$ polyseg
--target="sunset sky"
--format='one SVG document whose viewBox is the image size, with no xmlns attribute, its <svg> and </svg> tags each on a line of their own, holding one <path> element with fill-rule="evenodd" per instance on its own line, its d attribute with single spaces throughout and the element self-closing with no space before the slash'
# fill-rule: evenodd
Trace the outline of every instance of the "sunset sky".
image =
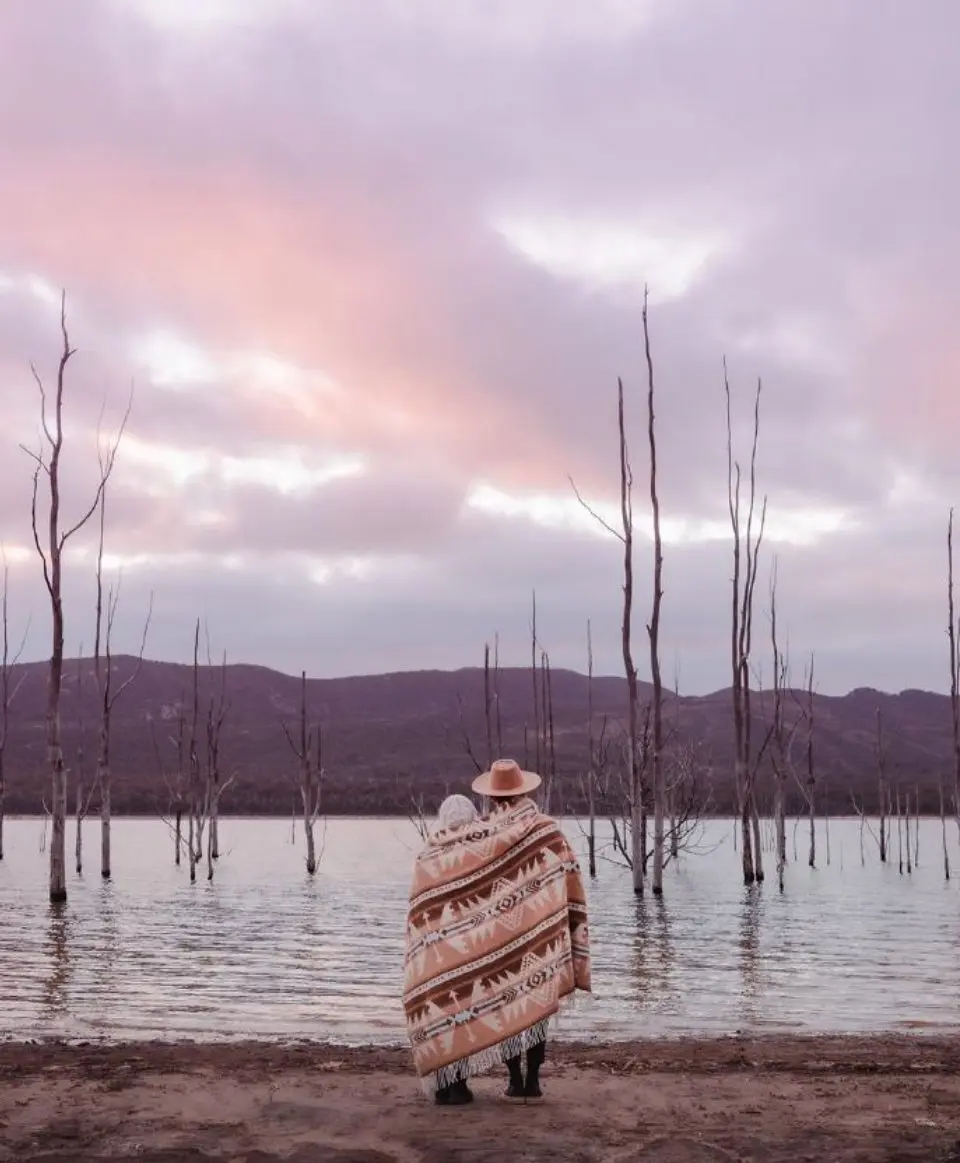
<svg viewBox="0 0 960 1163">
<path fill-rule="evenodd" d="M 65 509 L 75 518 L 95 487 L 97 417 L 115 427 L 133 383 L 135 403 L 109 492 L 108 569 L 124 576 L 115 650 L 135 650 L 150 591 L 156 604 L 147 655 L 186 661 L 197 615 L 231 659 L 323 676 L 476 664 L 497 630 L 505 663 L 527 662 L 530 593 L 537 588 L 541 635 L 554 665 L 585 669 L 585 621 L 592 618 L 597 671 L 619 672 L 620 547 L 577 507 L 568 476 L 601 512 L 617 517 L 616 376 L 624 376 L 637 482 L 638 660 L 644 678 L 650 563 L 641 300 L 647 282 L 657 386 L 665 560 L 663 669 L 691 695 L 727 685 L 731 542 L 727 514 L 722 358 L 729 361 L 740 455 L 746 456 L 756 378 L 764 382 L 758 478 L 770 506 L 757 595 L 757 669 L 768 678 L 767 581 L 777 555 L 780 614 L 798 678 L 815 650 L 819 689 L 947 687 L 945 537 L 948 508 L 960 499 L 960 160 L 960 5 L 952 0 L 222 0 L 5 0 L 0 9 L 0 523 L 10 569 L 11 633 L 31 620 L 26 656 L 49 653 L 48 612 L 29 527 L 31 463 L 18 444 L 38 445 L 38 400 L 29 362 L 48 380 L 57 367 L 59 290 L 65 287 L 75 356 L 66 394 Z M 68 651 L 91 646 L 93 563 L 91 535 L 77 538 L 66 565 Z"/>
</svg>

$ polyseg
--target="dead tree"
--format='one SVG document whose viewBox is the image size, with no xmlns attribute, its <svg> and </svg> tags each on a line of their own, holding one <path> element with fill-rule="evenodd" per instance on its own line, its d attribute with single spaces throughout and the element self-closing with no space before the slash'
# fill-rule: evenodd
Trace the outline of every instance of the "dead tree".
<svg viewBox="0 0 960 1163">
<path fill-rule="evenodd" d="M 785 716 L 784 698 L 789 678 L 789 668 L 787 658 L 779 647 L 776 597 L 777 585 L 777 563 L 775 558 L 771 573 L 770 594 L 770 620 L 773 661 L 773 702 L 771 759 L 774 775 L 774 813 L 777 874 L 779 891 L 784 892 L 785 871 L 787 856 L 786 829 L 785 825 L 787 776 L 790 769 L 789 753 L 792 736 L 788 737 Z"/>
<path fill-rule="evenodd" d="M 531 676 L 533 692 L 533 726 L 535 741 L 535 769 L 539 774 L 543 763 L 542 736 L 543 732 L 540 699 L 540 685 L 538 679 L 537 652 L 538 648 L 536 590 L 532 594 L 531 647 Z"/>
<path fill-rule="evenodd" d="M 219 858 L 218 829 L 220 799 L 234 778 L 223 781 L 221 748 L 222 730 L 229 708 L 226 693 L 226 679 L 227 657 L 224 651 L 220 668 L 220 685 L 218 694 L 212 691 L 208 703 L 206 721 L 206 747 L 205 796 L 207 819 L 207 878 L 212 881 L 214 874 L 214 861 Z"/>
<path fill-rule="evenodd" d="M 307 851 L 306 866 L 309 875 L 315 875 L 317 864 L 314 831 L 314 825 L 320 812 L 323 770 L 322 765 L 322 731 L 318 724 L 314 729 L 308 726 L 306 675 L 304 670 L 301 675 L 301 696 L 298 739 L 294 740 L 286 724 L 282 724 L 285 735 L 298 761 L 299 785 L 301 799 L 303 824 Z"/>
<path fill-rule="evenodd" d="M 484 644 L 484 664 L 483 669 L 484 691 L 484 711 L 486 744 L 487 770 L 491 768 L 495 757 L 493 750 L 493 694 L 491 681 L 490 660 L 490 647 L 488 642 Z"/>
<path fill-rule="evenodd" d="M 876 747 L 878 782 L 879 812 L 879 851 L 881 864 L 887 862 L 889 842 L 889 835 L 886 815 L 888 796 L 886 773 L 886 754 L 883 735 L 883 727 L 882 710 L 879 705 L 876 709 Z"/>
<path fill-rule="evenodd" d="M 587 713 L 588 737 L 588 768 L 586 780 L 586 788 L 588 808 L 588 831 L 587 835 L 588 855 L 588 871 L 591 878 L 597 877 L 596 849 L 596 796 L 597 782 L 596 743 L 594 727 L 593 686 L 593 657 L 591 624 L 588 618 L 587 625 L 587 658 L 588 662 L 587 689 L 588 708 Z"/>
<path fill-rule="evenodd" d="M 945 799 L 944 795 L 943 780 L 942 775 L 939 782 L 939 792 L 940 812 L 942 839 L 944 873 L 946 882 L 950 880 L 950 866 L 946 824 Z"/>
<path fill-rule="evenodd" d="M 541 798 L 542 810 L 547 813 L 551 812 L 556 773 L 556 751 L 555 728 L 552 693 L 552 674 L 548 655 L 546 651 L 541 650 L 540 655 L 539 684 L 539 697 L 541 713 L 541 737 L 539 741 L 539 752 L 541 756 L 540 772 L 543 778 Z"/>
<path fill-rule="evenodd" d="M 640 705 L 638 676 L 633 657 L 632 638 L 633 593 L 633 474 L 626 431 L 623 380 L 618 377 L 618 431 L 620 486 L 620 530 L 616 528 L 586 502 L 571 478 L 570 482 L 578 502 L 601 526 L 621 543 L 623 550 L 621 648 L 628 693 L 628 717 L 625 753 L 628 776 L 626 797 L 629 809 L 630 853 L 627 861 L 632 871 L 633 890 L 636 895 L 643 895 L 646 858 L 646 813 L 640 739 Z"/>
<path fill-rule="evenodd" d="M 203 788 L 199 749 L 199 645 L 200 623 L 199 618 L 195 625 L 192 676 L 192 707 L 188 747 L 189 769 L 189 782 L 188 853 L 190 882 L 195 883 L 197 865 L 202 857 L 203 845 L 203 834 L 206 817 L 206 804 Z"/>
<path fill-rule="evenodd" d="M 896 811 L 899 873 L 902 877 L 904 870 L 902 822 L 901 801 L 900 789 L 897 785 L 896 794 Z"/>
<path fill-rule="evenodd" d="M 183 841 L 182 836 L 184 805 L 183 787 L 185 770 L 185 716 L 181 699 L 178 709 L 178 730 L 175 742 L 177 753 L 177 764 L 174 788 L 171 795 L 174 816 L 175 866 L 180 866 Z"/>
<path fill-rule="evenodd" d="M 102 488 L 99 502 L 99 533 L 96 569 L 96 596 L 94 670 L 98 696 L 100 719 L 95 784 L 99 791 L 101 834 L 101 878 L 107 881 L 112 876 L 111 861 L 112 786 L 111 745 L 113 711 L 117 702 L 140 674 L 152 615 L 153 598 L 151 594 L 135 667 L 129 676 L 114 690 L 112 644 L 114 622 L 119 603 L 121 579 L 107 591 L 105 604 L 103 585 L 103 565 L 107 488 Z"/>
<path fill-rule="evenodd" d="M 954 601 L 953 550 L 953 519 L 954 511 L 952 507 L 949 513 L 947 539 L 948 561 L 948 634 L 950 669 L 950 695 L 952 719 L 952 736 L 954 759 L 953 798 L 953 809 L 958 832 L 960 832 L 960 649 L 958 645 L 957 624 Z"/>
<path fill-rule="evenodd" d="M 6 781 L 5 762 L 9 728 L 9 714 L 11 705 L 27 677 L 25 671 L 13 684 L 13 671 L 20 659 L 29 627 L 25 631 L 19 648 L 11 658 L 9 631 L 8 599 L 9 595 L 9 571 L 4 553 L 2 557 L 2 590 L 0 594 L 0 861 L 4 855 L 4 822 Z"/>
<path fill-rule="evenodd" d="M 497 755 L 501 757 L 504 753 L 503 740 L 502 710 L 501 705 L 499 649 L 499 634 L 497 631 L 494 636 L 494 657 L 493 688 L 497 749 Z"/>
<path fill-rule="evenodd" d="M 84 746 L 85 727 L 82 711 L 83 681 L 83 647 L 81 643 L 77 662 L 76 691 L 78 710 L 75 794 L 75 868 L 77 875 L 81 875 L 83 868 L 83 822 L 88 814 L 93 795 L 96 791 L 96 779 L 91 787 L 86 786 L 86 758 Z"/>
<path fill-rule="evenodd" d="M 762 501 L 758 531 L 754 537 L 756 501 L 756 461 L 759 433 L 760 404 L 762 385 L 758 382 L 754 403 L 753 429 L 746 528 L 742 528 L 741 505 L 741 469 L 733 454 L 731 394 L 726 365 L 724 361 L 724 384 L 726 400 L 728 490 L 728 507 L 733 539 L 733 567 L 731 621 L 731 668 L 735 756 L 734 773 L 741 832 L 741 860 L 744 883 L 762 882 L 764 877 L 755 784 L 758 764 L 754 762 L 752 730 L 750 670 L 754 595 L 759 553 L 764 532 L 767 504 L 765 495 Z"/>
<path fill-rule="evenodd" d="M 808 864 L 811 869 L 816 867 L 815 791 L 814 740 L 814 670 L 815 662 L 814 657 L 811 653 L 808 673 L 807 696 L 805 715 L 807 739 L 806 758 L 806 785 L 809 823 L 809 839 Z"/>
<path fill-rule="evenodd" d="M 648 439 L 650 463 L 650 492 L 654 546 L 652 612 L 647 628 L 649 643 L 652 686 L 652 754 L 651 758 L 654 807 L 654 843 L 652 881 L 652 891 L 655 896 L 663 895 L 666 795 L 663 767 L 663 690 L 660 662 L 660 628 L 663 591 L 662 584 L 663 557 L 659 498 L 658 494 L 655 413 L 655 381 L 649 333 L 647 291 L 645 290 L 642 317 L 648 386 L 647 399 Z"/>
<path fill-rule="evenodd" d="M 93 500 L 76 522 L 64 529 L 61 522 L 60 470 L 64 439 L 63 412 L 66 371 L 75 349 L 71 347 L 66 326 L 65 292 L 61 297 L 60 326 L 62 345 L 56 377 L 51 417 L 46 387 L 35 366 L 30 367 L 40 395 L 41 446 L 39 452 L 24 448 L 34 461 L 31 509 L 31 521 L 34 544 L 41 561 L 45 586 L 50 603 L 52 624 L 52 644 L 47 683 L 46 728 L 47 756 L 52 785 L 50 810 L 52 822 L 49 873 L 49 896 L 51 903 L 65 903 L 67 896 L 65 854 L 67 802 L 67 780 L 62 747 L 60 709 L 64 662 L 63 553 L 69 541 L 93 516 L 112 472 L 118 447 L 126 421 L 126 415 L 116 439 L 100 459 L 100 477 Z M 45 478 L 49 503 L 45 531 L 41 539 L 39 505 L 41 473 Z"/>
</svg>

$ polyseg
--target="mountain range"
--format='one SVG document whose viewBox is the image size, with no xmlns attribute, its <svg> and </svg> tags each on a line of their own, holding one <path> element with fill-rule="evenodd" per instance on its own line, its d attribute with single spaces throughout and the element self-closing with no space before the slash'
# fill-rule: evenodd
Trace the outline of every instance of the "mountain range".
<svg viewBox="0 0 960 1163">
<path fill-rule="evenodd" d="M 449 789 L 462 789 L 487 759 L 483 670 L 471 668 L 450 672 L 421 671 L 306 681 L 308 720 L 321 726 L 325 810 L 334 813 L 401 813 L 420 803 L 429 811 Z M 921 811 L 939 812 L 939 784 L 953 785 L 951 713 L 948 697 L 918 690 L 889 694 L 862 687 L 841 697 L 814 695 L 814 764 L 818 810 L 849 814 L 857 804 L 869 812 L 878 809 L 877 710 L 881 709 L 886 766 L 891 785 L 919 795 Z M 297 734 L 302 680 L 263 667 L 234 664 L 198 669 L 201 715 L 224 680 L 226 715 L 222 731 L 223 770 L 233 780 L 222 801 L 223 813 L 290 813 L 297 801 L 296 758 L 283 727 Z M 118 814 L 166 813 L 177 764 L 176 738 L 182 708 L 190 716 L 193 671 L 189 666 L 146 660 L 113 709 L 113 811 Z M 701 771 L 705 810 L 731 812 L 733 735 L 730 691 L 695 697 L 668 697 L 665 710 L 670 754 L 684 754 Z M 45 771 L 46 662 L 15 667 L 6 757 L 8 813 L 39 812 L 50 790 Z M 554 810 L 583 808 L 583 773 L 588 767 L 587 719 L 589 691 L 585 675 L 558 669 L 551 676 L 556 767 Z M 89 787 L 98 725 L 98 704 L 91 658 L 66 663 L 61 712 L 65 754 L 72 781 L 81 770 Z M 500 670 L 498 681 L 502 750 L 528 766 L 536 764 L 533 681 L 529 669 Z M 610 771 L 618 768 L 627 706 L 626 682 L 619 677 L 596 677 L 592 684 L 595 735 L 611 740 Z M 803 811 L 807 737 L 804 722 L 795 737 L 797 777 L 789 780 L 789 809 Z M 769 695 L 754 695 L 754 737 L 762 740 L 772 701 Z M 114 690 L 136 671 L 136 659 L 118 656 L 112 662 Z M 796 717 L 807 696 L 799 691 L 787 698 L 788 714 Z M 609 776 L 607 805 L 615 808 L 617 777 Z M 766 789 L 770 779 L 765 761 L 758 777 Z M 641 698 L 649 699 L 650 687 L 641 685 Z"/>
</svg>

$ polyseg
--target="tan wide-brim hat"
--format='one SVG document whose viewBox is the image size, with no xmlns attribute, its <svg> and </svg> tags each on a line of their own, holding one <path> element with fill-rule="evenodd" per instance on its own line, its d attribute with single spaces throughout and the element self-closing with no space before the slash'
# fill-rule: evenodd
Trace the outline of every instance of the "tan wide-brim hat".
<svg viewBox="0 0 960 1163">
<path fill-rule="evenodd" d="M 527 794 L 539 787 L 542 781 L 540 775 L 533 772 L 522 770 L 514 760 L 502 759 L 494 762 L 489 770 L 481 774 L 473 781 L 472 790 L 478 794 L 493 798 L 517 796 Z"/>
</svg>

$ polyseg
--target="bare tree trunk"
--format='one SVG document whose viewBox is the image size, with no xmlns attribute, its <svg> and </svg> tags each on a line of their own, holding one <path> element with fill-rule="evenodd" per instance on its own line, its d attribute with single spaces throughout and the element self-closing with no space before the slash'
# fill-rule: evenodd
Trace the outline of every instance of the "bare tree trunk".
<svg viewBox="0 0 960 1163">
<path fill-rule="evenodd" d="M 942 775 L 939 784 L 939 791 L 940 813 L 942 837 L 943 859 L 945 880 L 950 881 L 950 866 L 946 824 L 945 802 Z"/>
<path fill-rule="evenodd" d="M 659 500 L 657 482 L 657 457 L 655 415 L 655 381 L 649 333 L 647 293 L 645 289 L 642 316 L 648 392 L 647 397 L 648 439 L 650 463 L 650 493 L 654 540 L 653 587 L 651 619 L 647 626 L 649 642 L 652 685 L 653 748 L 652 753 L 652 773 L 654 808 L 654 840 L 652 890 L 655 896 L 662 896 L 665 849 L 665 832 L 666 792 L 663 768 L 663 689 L 661 673 L 659 644 L 662 600 L 663 595 L 662 580 L 663 558 Z"/>
<path fill-rule="evenodd" d="M 214 861 L 219 858 L 218 834 L 219 803 L 226 786 L 221 783 L 221 744 L 222 728 L 227 712 L 226 687 L 226 653 L 224 653 L 220 668 L 221 680 L 219 696 L 216 700 L 212 692 L 209 700 L 206 725 L 206 762 L 204 796 L 205 812 L 207 823 L 207 878 L 212 881 L 214 873 Z M 209 642 L 208 638 L 208 662 L 209 658 Z"/>
<path fill-rule="evenodd" d="M 633 526 L 632 493 L 633 479 L 625 421 L 623 378 L 618 378 L 618 428 L 621 526 L 619 531 L 588 505 L 571 481 L 576 497 L 585 510 L 609 533 L 623 545 L 623 565 L 621 643 L 624 668 L 628 692 L 628 725 L 625 751 L 628 771 L 626 798 L 629 809 L 630 846 L 628 853 L 625 839 L 612 819 L 615 846 L 631 868 L 634 893 L 641 896 L 644 889 L 646 850 L 646 814 L 639 731 L 639 686 L 632 651 L 633 573 Z"/>
<path fill-rule="evenodd" d="M 500 691 L 499 639 L 499 633 L 495 633 L 494 646 L 494 692 L 497 752 L 498 757 L 504 755 Z"/>
<path fill-rule="evenodd" d="M 82 874 L 83 863 L 82 852 L 83 795 L 83 786 L 82 779 L 78 777 L 76 790 L 75 811 L 75 869 L 78 876 Z"/>
<path fill-rule="evenodd" d="M 948 636 L 951 677 L 950 682 L 950 692 L 954 762 L 953 807 L 956 825 L 960 834 L 960 649 L 958 649 L 957 626 L 954 601 L 953 550 L 953 520 L 954 512 L 952 507 L 949 514 L 947 539 L 948 557 Z"/>
<path fill-rule="evenodd" d="M 554 712 L 552 696 L 552 673 L 548 655 L 544 651 L 541 661 L 544 687 L 543 702 L 545 721 L 545 739 L 544 743 L 545 763 L 544 811 L 549 814 L 552 809 L 556 772 L 556 749 Z"/>
<path fill-rule="evenodd" d="M 728 484 L 728 506 L 734 544 L 732 589 L 731 654 L 735 757 L 734 770 L 741 830 L 741 865 L 744 884 L 749 885 L 764 878 L 759 838 L 759 826 L 755 787 L 757 768 L 753 755 L 751 733 L 750 660 L 754 592 L 758 557 L 765 525 L 766 498 L 762 504 L 759 528 L 755 544 L 753 538 L 756 495 L 756 457 L 759 434 L 759 411 L 761 387 L 758 383 L 754 406 L 754 424 L 751 456 L 749 501 L 745 537 L 741 529 L 740 493 L 741 477 L 739 464 L 734 461 L 733 450 L 730 385 L 724 364 L 724 384 L 726 401 Z"/>
<path fill-rule="evenodd" d="M 876 744 L 878 775 L 878 789 L 880 818 L 879 831 L 879 846 L 881 863 L 886 863 L 888 855 L 888 837 L 886 811 L 888 794 L 886 782 L 885 755 L 883 736 L 882 710 L 879 705 L 876 710 Z"/>
<path fill-rule="evenodd" d="M 202 803 L 200 769 L 198 745 L 199 693 L 199 664 L 198 657 L 200 624 L 198 619 L 195 628 L 192 677 L 193 681 L 192 711 L 189 746 L 190 781 L 189 796 L 189 825 L 188 829 L 189 873 L 191 883 L 196 882 L 197 866 L 202 854 Z"/>
<path fill-rule="evenodd" d="M 899 786 L 896 792 L 896 808 L 897 832 L 899 872 L 902 876 L 904 870 L 903 849 L 902 821 L 901 804 L 901 796 Z"/>
<path fill-rule="evenodd" d="M 920 800 L 919 793 L 919 786 L 915 786 L 914 806 L 915 810 L 914 825 L 914 868 L 917 868 L 919 864 L 919 827 L 920 817 L 919 804 Z"/>
<path fill-rule="evenodd" d="M 314 831 L 314 824 L 319 813 L 321 802 L 322 764 L 322 736 L 319 725 L 316 730 L 316 764 L 312 757 L 313 732 L 308 725 L 306 686 L 306 671 L 301 673 L 301 699 L 298 742 L 294 741 L 287 727 L 283 725 L 284 732 L 298 761 L 303 824 L 307 852 L 306 857 L 306 867 L 309 875 L 314 875 L 317 868 L 317 861 Z"/>
<path fill-rule="evenodd" d="M 816 858 L 815 799 L 816 787 L 814 757 L 814 678 L 815 660 L 811 654 L 808 673 L 806 714 L 807 738 L 806 786 L 809 817 L 809 841 L 808 864 L 811 869 L 816 868 Z"/>
<path fill-rule="evenodd" d="M 825 847 L 826 863 L 829 868 L 831 861 L 830 828 L 829 803 L 829 794 L 827 784 L 828 783 L 824 782 L 824 812 L 825 834 Z"/>
<path fill-rule="evenodd" d="M 543 760 L 542 749 L 542 732 L 539 695 L 539 679 L 537 661 L 537 647 L 538 643 L 537 630 L 536 591 L 534 590 L 532 596 L 531 647 L 531 670 L 533 693 L 533 729 L 535 741 L 535 769 L 539 774 L 542 769 Z"/>
<path fill-rule="evenodd" d="M 788 753 L 784 715 L 784 693 L 787 682 L 787 660 L 779 649 L 778 636 L 777 607 L 776 601 L 778 566 L 775 558 L 771 572 L 770 597 L 770 619 L 773 660 L 773 693 L 774 699 L 772 733 L 773 737 L 774 807 L 777 878 L 779 891 L 783 893 L 785 884 L 786 844 L 785 811 L 786 807 L 786 784 L 788 761 Z"/>
<path fill-rule="evenodd" d="M 618 378 L 618 419 L 621 509 L 623 556 L 623 602 L 621 636 L 622 654 L 628 689 L 628 740 L 632 878 L 634 894 L 642 895 L 644 888 L 645 814 L 643 808 L 643 790 L 639 746 L 639 692 L 637 674 L 632 653 L 633 567 L 633 547 L 632 476 L 626 432 L 624 406 L 623 380 Z"/>
<path fill-rule="evenodd" d="M 593 682 L 593 657 L 591 624 L 588 618 L 587 625 L 588 687 L 588 760 L 587 786 L 588 806 L 588 869 L 590 878 L 596 878 L 597 873 L 596 854 L 596 818 L 595 795 L 597 775 L 596 746 L 594 731 Z"/>
<path fill-rule="evenodd" d="M 64 615 L 62 595 L 62 558 L 65 547 L 74 534 L 88 522 L 96 510 L 112 470 L 118 445 L 129 413 L 129 405 L 115 443 L 100 459 L 100 478 L 93 502 L 76 523 L 66 529 L 61 530 L 60 462 L 63 445 L 63 401 L 67 366 L 74 353 L 69 341 L 64 293 L 61 297 L 60 326 L 62 342 L 53 401 L 52 416 L 48 415 L 47 391 L 35 367 L 30 368 L 40 394 L 42 442 L 40 452 L 29 452 L 35 463 L 31 508 L 31 521 L 34 544 L 42 563 L 44 581 L 51 607 L 52 647 L 48 673 L 46 719 L 47 760 L 51 776 L 51 832 L 49 878 L 49 896 L 51 903 L 63 903 L 67 898 L 65 848 L 67 805 L 67 782 L 61 739 L 60 708 L 64 660 Z M 42 473 L 47 483 L 49 502 L 45 549 L 41 539 L 38 518 L 39 482 Z"/>
<path fill-rule="evenodd" d="M 494 759 L 493 748 L 493 717 L 492 713 L 493 707 L 492 702 L 493 698 L 491 686 L 490 661 L 490 649 L 489 644 L 485 642 L 484 649 L 484 705 L 486 740 L 486 770 L 490 770 Z"/>
</svg>

